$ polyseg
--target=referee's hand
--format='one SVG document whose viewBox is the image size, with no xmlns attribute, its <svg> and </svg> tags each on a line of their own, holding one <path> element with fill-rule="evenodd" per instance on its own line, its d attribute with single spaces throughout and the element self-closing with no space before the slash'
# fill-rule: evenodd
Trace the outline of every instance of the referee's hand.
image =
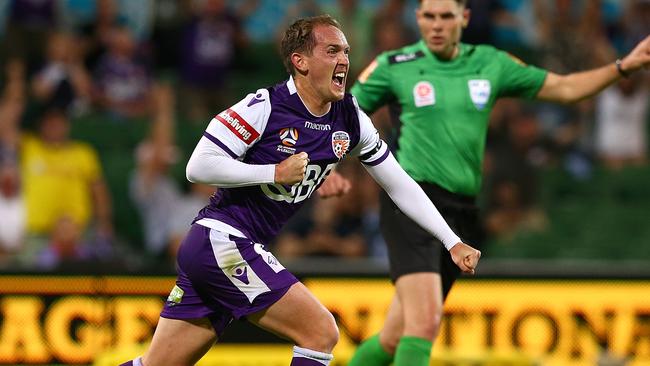
<svg viewBox="0 0 650 366">
<path fill-rule="evenodd" d="M 481 256 L 481 252 L 466 244 L 465 243 L 459 242 L 451 248 L 450 253 L 455 264 L 460 268 L 463 273 L 473 274 L 475 273 L 475 269 Z"/>
</svg>

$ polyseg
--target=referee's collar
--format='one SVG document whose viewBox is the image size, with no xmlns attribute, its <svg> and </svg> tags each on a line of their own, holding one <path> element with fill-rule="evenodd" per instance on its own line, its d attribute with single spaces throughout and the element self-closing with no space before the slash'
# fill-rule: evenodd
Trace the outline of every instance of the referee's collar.
<svg viewBox="0 0 650 366">
<path fill-rule="evenodd" d="M 441 59 L 434 54 L 428 47 L 424 39 L 420 39 L 419 44 L 420 48 L 426 53 L 424 54 L 429 54 L 433 59 L 442 64 L 453 64 L 463 57 L 467 51 L 467 44 L 460 42 L 458 44 L 458 54 L 453 58 L 449 60 L 445 60 Z"/>
</svg>

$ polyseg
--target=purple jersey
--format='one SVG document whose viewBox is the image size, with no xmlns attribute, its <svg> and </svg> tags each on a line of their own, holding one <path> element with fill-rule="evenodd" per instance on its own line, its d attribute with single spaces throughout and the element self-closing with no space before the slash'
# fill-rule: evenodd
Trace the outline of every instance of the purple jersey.
<svg viewBox="0 0 650 366">
<path fill-rule="evenodd" d="M 353 96 L 347 93 L 343 99 L 332 104 L 330 110 L 322 116 L 314 116 L 304 105 L 297 92 L 292 78 L 269 89 L 261 89 L 214 117 L 203 135 L 234 158 L 249 164 L 278 164 L 294 153 L 307 152 L 310 159 L 303 181 L 292 186 L 276 184 L 267 184 L 237 188 L 220 188 L 207 207 L 201 210 L 195 221 L 203 225 L 216 221 L 225 223 L 240 231 L 253 241 L 266 244 L 314 192 L 343 157 L 347 155 L 358 156 L 363 163 L 374 165 L 380 163 L 389 153 L 367 115 L 360 110 Z"/>
<path fill-rule="evenodd" d="M 238 19 L 230 14 L 225 14 L 215 19 L 208 20 L 197 19 L 192 21 L 185 30 L 181 47 L 181 72 L 184 80 L 196 86 L 209 87 L 218 87 L 222 85 L 232 65 L 235 54 L 235 40 L 237 32 L 241 31 Z"/>
<path fill-rule="evenodd" d="M 146 67 L 143 63 L 133 59 L 124 59 L 111 54 L 110 52 L 102 56 L 95 72 L 97 82 L 102 91 L 111 102 L 134 102 L 144 99 L 150 86 L 150 76 Z"/>
</svg>

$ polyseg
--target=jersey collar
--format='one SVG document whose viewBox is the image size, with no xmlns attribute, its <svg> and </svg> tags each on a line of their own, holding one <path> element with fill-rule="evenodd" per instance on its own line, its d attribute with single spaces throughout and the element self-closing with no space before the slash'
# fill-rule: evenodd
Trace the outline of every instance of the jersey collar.
<svg viewBox="0 0 650 366">
<path fill-rule="evenodd" d="M 457 56 L 451 60 L 442 60 L 435 56 L 427 46 L 425 41 L 422 38 L 419 42 L 419 47 L 430 60 L 435 63 L 438 67 L 443 68 L 448 68 L 452 69 L 456 68 L 460 65 L 465 62 L 465 56 L 467 52 L 468 45 L 463 43 L 459 43 L 459 51 Z"/>
</svg>

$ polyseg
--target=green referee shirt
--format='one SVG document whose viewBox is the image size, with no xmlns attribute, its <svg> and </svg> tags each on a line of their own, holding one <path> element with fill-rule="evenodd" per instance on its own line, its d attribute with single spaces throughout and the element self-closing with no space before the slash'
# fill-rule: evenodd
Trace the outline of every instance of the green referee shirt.
<svg viewBox="0 0 650 366">
<path fill-rule="evenodd" d="M 351 93 L 356 97 L 361 108 L 369 114 L 385 104 L 395 104 L 399 110 L 399 126 L 397 132 L 396 156 L 401 165 L 410 176 L 417 181 L 434 183 L 454 193 L 475 196 L 480 191 L 482 166 L 489 116 L 497 98 L 508 96 L 534 98 L 542 86 L 546 76 L 546 71 L 526 64 L 506 53 L 489 46 L 460 44 L 460 51 L 457 57 L 449 61 L 440 60 L 428 49 L 423 40 L 398 50 L 382 53 L 366 69 L 352 88 Z"/>
</svg>

